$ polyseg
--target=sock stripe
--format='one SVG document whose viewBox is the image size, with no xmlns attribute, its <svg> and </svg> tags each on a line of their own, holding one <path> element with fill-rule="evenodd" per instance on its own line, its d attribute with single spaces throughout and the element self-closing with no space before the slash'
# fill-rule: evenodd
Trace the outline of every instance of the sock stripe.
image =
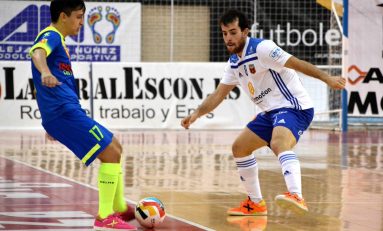
<svg viewBox="0 0 383 231">
<path fill-rule="evenodd" d="M 281 164 L 282 164 L 287 161 L 292 160 L 299 160 L 295 157 L 289 157 L 285 158 L 281 160 L 280 159 Z"/>
<path fill-rule="evenodd" d="M 279 159 L 280 163 L 282 164 L 287 161 L 292 160 L 297 160 L 298 162 L 298 159 L 296 155 L 294 154 L 285 154 L 279 157 Z"/>
<path fill-rule="evenodd" d="M 251 166 L 256 165 L 256 163 L 257 163 L 255 158 L 251 159 L 243 161 L 237 161 L 236 164 L 238 168 L 250 167 Z"/>
<path fill-rule="evenodd" d="M 300 164 L 299 159 L 298 159 L 296 154 L 292 151 L 286 151 L 279 154 L 278 158 L 280 162 L 282 169 L 282 174 L 284 177 L 287 188 L 290 193 L 297 193 L 300 197 L 302 193 L 301 178 Z"/>
</svg>

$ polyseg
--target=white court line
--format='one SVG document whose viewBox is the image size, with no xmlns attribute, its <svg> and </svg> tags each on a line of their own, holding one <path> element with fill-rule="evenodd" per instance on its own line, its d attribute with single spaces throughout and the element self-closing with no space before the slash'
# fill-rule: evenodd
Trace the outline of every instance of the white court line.
<svg viewBox="0 0 383 231">
<path fill-rule="evenodd" d="M 98 188 L 81 182 L 78 182 L 73 179 L 49 171 L 29 164 L 21 161 L 12 159 L 7 157 L 1 156 L 2 158 L 24 165 L 43 172 L 59 177 L 72 182 L 98 191 Z M 198 228 L 205 229 L 203 230 L 210 231 L 216 231 L 213 229 L 211 229 L 207 227 L 205 227 L 201 225 L 182 218 L 180 218 L 170 214 L 166 214 L 166 216 L 170 217 L 173 219 L 189 224 Z M 128 202 L 132 204 L 136 204 L 138 202 L 128 199 L 124 199 Z M 47 231 L 47 229 L 44 229 L 44 231 Z M 88 230 L 89 229 L 85 230 L 88 231 Z M 61 231 L 63 230 L 58 230 Z"/>
</svg>

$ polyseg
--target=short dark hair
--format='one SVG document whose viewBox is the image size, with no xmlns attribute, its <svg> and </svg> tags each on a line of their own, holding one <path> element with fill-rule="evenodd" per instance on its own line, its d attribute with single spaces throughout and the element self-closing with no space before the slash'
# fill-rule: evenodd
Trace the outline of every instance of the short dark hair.
<svg viewBox="0 0 383 231">
<path fill-rule="evenodd" d="M 62 12 L 63 12 L 67 15 L 70 16 L 72 12 L 78 10 L 82 10 L 85 12 L 86 6 L 85 8 L 85 4 L 83 0 L 52 0 L 50 5 L 51 21 L 55 24 L 58 20 L 61 13 Z"/>
<path fill-rule="evenodd" d="M 221 17 L 219 22 L 220 26 L 222 24 L 226 26 L 227 25 L 237 20 L 238 20 L 238 24 L 242 31 L 247 28 L 250 29 L 249 24 L 249 22 L 246 16 L 241 12 L 235 9 L 230 9 L 224 13 Z"/>
</svg>

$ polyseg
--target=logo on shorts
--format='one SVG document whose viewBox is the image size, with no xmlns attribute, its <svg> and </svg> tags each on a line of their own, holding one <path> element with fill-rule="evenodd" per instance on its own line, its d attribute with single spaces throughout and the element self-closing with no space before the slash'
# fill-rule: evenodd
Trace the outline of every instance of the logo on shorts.
<svg viewBox="0 0 383 231">
<path fill-rule="evenodd" d="M 284 119 L 282 119 L 277 122 L 277 123 L 284 124 L 286 123 Z"/>
<path fill-rule="evenodd" d="M 299 134 L 301 136 L 303 133 L 302 129 L 301 131 L 300 129 L 298 132 L 298 136 Z"/>
<path fill-rule="evenodd" d="M 276 113 L 276 115 L 283 114 L 287 113 L 287 111 L 278 111 L 280 112 Z"/>
</svg>

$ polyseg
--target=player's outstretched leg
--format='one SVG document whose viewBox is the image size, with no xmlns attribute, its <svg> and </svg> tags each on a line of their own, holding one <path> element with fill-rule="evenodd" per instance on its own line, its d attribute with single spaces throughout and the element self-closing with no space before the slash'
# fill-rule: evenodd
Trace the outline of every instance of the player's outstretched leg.
<svg viewBox="0 0 383 231">
<path fill-rule="evenodd" d="M 267 213 L 267 209 L 266 204 L 262 197 L 259 180 L 258 171 L 258 165 L 254 154 L 251 152 L 263 146 L 267 143 L 262 140 L 252 131 L 247 128 L 245 128 L 241 134 L 237 138 L 235 142 L 233 143 L 232 148 L 234 158 L 241 181 L 245 188 L 248 195 L 248 199 L 244 200 L 239 207 L 232 208 L 227 211 L 228 215 L 249 216 L 266 215 Z"/>
<path fill-rule="evenodd" d="M 282 173 L 284 177 L 288 192 L 282 195 L 278 195 L 275 199 L 277 204 L 282 207 L 289 209 L 297 213 L 304 213 L 308 211 L 307 206 L 302 196 L 301 177 L 300 164 L 296 154 L 292 151 L 284 151 L 277 156 L 279 160 L 282 168 Z"/>
<path fill-rule="evenodd" d="M 135 219 L 134 208 L 134 207 L 126 203 L 124 195 L 124 189 L 125 187 L 123 173 L 122 168 L 119 173 L 119 177 L 117 185 L 117 187 L 114 199 L 113 208 L 115 212 L 119 214 L 120 218 L 127 222 L 131 220 Z"/>
<path fill-rule="evenodd" d="M 120 163 L 101 163 L 98 179 L 99 193 L 99 214 L 94 223 L 94 230 L 138 230 L 135 226 L 129 224 L 122 220 L 118 213 L 113 212 L 113 203 L 118 181 L 120 170 Z"/>
<path fill-rule="evenodd" d="M 94 230 L 137 230 L 136 227 L 126 222 L 121 218 L 120 213 L 114 211 L 114 202 L 115 198 L 121 171 L 121 164 L 120 164 L 122 148 L 118 141 L 113 136 L 112 142 L 107 146 L 105 150 L 98 155 L 98 159 L 102 162 L 100 166 L 98 178 L 99 196 L 99 208 L 98 215 L 95 221 L 94 226 Z"/>
</svg>

